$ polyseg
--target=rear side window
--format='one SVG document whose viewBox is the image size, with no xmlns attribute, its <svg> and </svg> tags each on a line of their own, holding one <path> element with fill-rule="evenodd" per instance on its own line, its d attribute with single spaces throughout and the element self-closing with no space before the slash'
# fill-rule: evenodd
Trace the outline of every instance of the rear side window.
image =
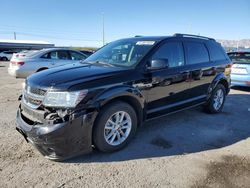
<svg viewBox="0 0 250 188">
<path fill-rule="evenodd" d="M 207 62 L 209 61 L 209 55 L 206 47 L 203 43 L 199 42 L 186 42 L 185 45 L 185 47 L 187 55 L 187 63 L 190 64 L 195 64 Z"/>
<path fill-rule="evenodd" d="M 184 65 L 184 56 L 183 47 L 181 42 L 168 42 L 164 44 L 155 52 L 155 53 L 152 57 L 152 59 L 167 59 L 169 64 L 169 67 L 176 67 Z"/>
<path fill-rule="evenodd" d="M 208 47 L 210 54 L 211 61 L 225 60 L 226 58 L 225 52 L 224 51 L 219 43 L 215 42 L 208 42 Z"/>
</svg>

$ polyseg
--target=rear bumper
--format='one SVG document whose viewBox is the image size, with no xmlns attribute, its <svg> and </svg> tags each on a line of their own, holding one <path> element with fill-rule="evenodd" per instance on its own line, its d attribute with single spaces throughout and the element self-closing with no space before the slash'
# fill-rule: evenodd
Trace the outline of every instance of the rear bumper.
<svg viewBox="0 0 250 188">
<path fill-rule="evenodd" d="M 14 77 L 19 78 L 25 78 L 31 74 L 30 72 L 27 72 L 23 70 L 19 69 L 19 67 L 9 67 L 8 70 L 8 74 Z"/>
<path fill-rule="evenodd" d="M 250 75 L 241 75 L 231 74 L 231 85 L 234 86 L 245 86 L 250 87 Z"/>
<path fill-rule="evenodd" d="M 26 122 L 25 118 L 22 114 L 20 108 L 17 113 L 17 125 L 16 129 L 23 135 L 27 142 L 29 142 L 36 147 L 38 151 L 44 156 L 52 160 L 60 161 L 82 154 L 88 153 L 92 151 L 92 127 L 94 119 L 94 113 L 85 114 L 67 122 L 60 123 L 51 125 L 45 124 L 39 124 L 31 125 Z"/>
</svg>

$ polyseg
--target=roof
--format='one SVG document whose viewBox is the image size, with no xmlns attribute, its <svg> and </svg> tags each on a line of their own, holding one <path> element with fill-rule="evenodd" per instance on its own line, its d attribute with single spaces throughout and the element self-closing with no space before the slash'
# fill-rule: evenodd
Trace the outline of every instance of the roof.
<svg viewBox="0 0 250 188">
<path fill-rule="evenodd" d="M 203 36 L 197 35 L 185 34 L 177 33 L 171 36 L 144 36 L 136 35 L 136 36 L 132 38 L 127 38 L 129 39 L 146 40 L 159 41 L 170 38 L 182 38 L 196 40 L 206 40 L 215 41 L 215 39 Z"/>
</svg>

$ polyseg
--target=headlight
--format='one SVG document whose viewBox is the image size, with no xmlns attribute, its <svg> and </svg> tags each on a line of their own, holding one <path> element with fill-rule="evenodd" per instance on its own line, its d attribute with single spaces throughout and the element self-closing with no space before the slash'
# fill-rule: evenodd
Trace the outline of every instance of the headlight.
<svg viewBox="0 0 250 188">
<path fill-rule="evenodd" d="M 74 107 L 87 95 L 88 91 L 89 90 L 81 90 L 83 91 L 65 92 L 59 92 L 49 91 L 47 92 L 43 101 L 43 105 L 49 107 L 67 107 L 72 108 Z"/>
</svg>

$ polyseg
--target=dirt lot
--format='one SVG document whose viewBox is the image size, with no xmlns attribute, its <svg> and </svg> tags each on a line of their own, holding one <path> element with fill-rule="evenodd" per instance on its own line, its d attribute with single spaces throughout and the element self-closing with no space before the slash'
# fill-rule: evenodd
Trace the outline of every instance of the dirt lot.
<svg viewBox="0 0 250 188">
<path fill-rule="evenodd" d="M 130 145 L 123 150 L 112 154 L 106 154 L 95 152 L 88 155 L 78 157 L 63 163 L 52 162 L 44 158 L 29 144 L 27 144 L 20 134 L 15 129 L 15 116 L 18 105 L 17 99 L 21 91 L 21 84 L 23 80 L 17 80 L 11 77 L 7 74 L 7 62 L 0 62 L 0 69 L 0 183 L 0 187 L 121 187 L 223 187 L 227 188 L 234 187 L 249 187 L 250 183 L 250 89 L 236 88 L 232 89 L 227 99 L 223 113 L 216 115 L 209 115 L 202 112 L 200 108 L 185 111 L 151 121 L 147 123 L 139 129 L 136 137 Z"/>
</svg>

